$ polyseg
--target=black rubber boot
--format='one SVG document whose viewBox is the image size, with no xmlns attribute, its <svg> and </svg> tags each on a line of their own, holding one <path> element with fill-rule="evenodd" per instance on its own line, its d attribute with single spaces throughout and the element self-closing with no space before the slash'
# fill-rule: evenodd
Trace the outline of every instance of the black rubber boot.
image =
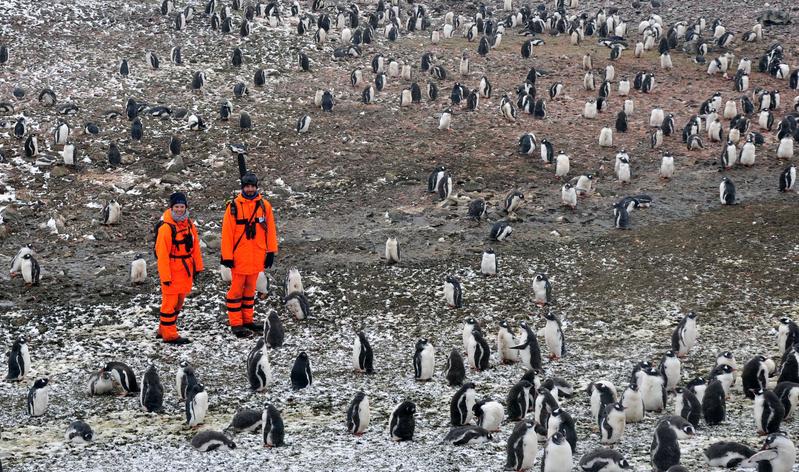
<svg viewBox="0 0 799 472">
<path fill-rule="evenodd" d="M 261 325 L 254 323 L 250 323 L 248 324 L 244 324 L 243 327 L 251 331 L 256 334 L 262 334 L 263 332 L 263 325 Z"/>
<path fill-rule="evenodd" d="M 192 342 L 189 338 L 185 338 L 180 336 L 178 338 L 163 342 L 170 344 L 179 345 L 188 344 Z"/>
<path fill-rule="evenodd" d="M 232 327 L 231 328 L 231 332 L 238 338 L 246 338 L 252 336 L 252 332 L 247 329 L 243 326 L 234 326 Z"/>
</svg>

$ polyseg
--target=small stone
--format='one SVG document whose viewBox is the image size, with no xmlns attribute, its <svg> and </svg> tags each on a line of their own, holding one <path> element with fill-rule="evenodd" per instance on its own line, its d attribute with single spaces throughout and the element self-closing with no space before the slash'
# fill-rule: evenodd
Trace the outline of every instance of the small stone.
<svg viewBox="0 0 799 472">
<path fill-rule="evenodd" d="M 171 173 L 181 172 L 184 168 L 185 170 L 185 166 L 182 156 L 178 155 L 170 161 L 166 166 L 166 170 Z"/>
<path fill-rule="evenodd" d="M 66 167 L 62 166 L 56 166 L 50 171 L 50 175 L 53 177 L 63 177 L 70 174 L 70 172 Z"/>
<path fill-rule="evenodd" d="M 178 174 L 170 173 L 166 173 L 161 177 L 160 182 L 166 184 L 172 184 L 174 185 L 179 184 L 184 180 L 177 175 Z"/>
</svg>

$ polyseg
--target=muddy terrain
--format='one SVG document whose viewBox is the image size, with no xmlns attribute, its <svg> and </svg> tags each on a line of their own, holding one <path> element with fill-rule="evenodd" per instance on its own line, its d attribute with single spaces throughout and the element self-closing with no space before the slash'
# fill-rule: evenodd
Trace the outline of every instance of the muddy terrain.
<svg viewBox="0 0 799 472">
<path fill-rule="evenodd" d="M 460 345 L 463 318 L 478 318 L 493 349 L 500 320 L 545 325 L 530 293 L 534 274 L 546 271 L 555 287 L 553 309 L 563 320 L 569 352 L 563 360 L 545 363 L 545 376 L 561 376 L 581 389 L 603 377 L 623 389 L 634 361 L 660 360 L 679 317 L 691 310 L 699 313 L 700 341 L 684 364 L 681 384 L 709 373 L 719 351 L 732 350 L 741 365 L 756 354 L 778 357 L 774 327 L 781 316 L 799 317 L 796 295 L 799 254 L 797 194 L 778 192 L 778 176 L 790 161 L 776 159 L 776 134 L 751 126 L 765 136 L 754 167 L 718 172 L 719 143 L 705 142 L 705 150 L 688 151 L 676 132 L 654 151 L 649 144 L 649 112 L 654 105 L 674 114 L 678 130 L 716 90 L 726 99 L 738 99 L 731 80 L 710 75 L 679 48 L 671 53 L 675 69 L 662 71 L 656 49 L 637 59 L 629 49 L 614 63 L 617 78 L 645 70 L 657 73 L 653 93 L 630 92 L 636 107 L 627 133 L 614 133 L 614 147 L 597 147 L 600 128 L 613 125 L 624 100 L 613 87 L 608 109 L 592 120 L 581 118 L 584 102 L 597 94 L 583 89 L 582 55 L 592 51 L 599 81 L 610 51 L 591 37 L 574 47 L 567 36 L 544 35 L 531 60 L 520 58 L 521 28 L 508 28 L 499 46 L 482 59 L 459 27 L 454 38 L 431 44 L 429 32 L 403 33 L 395 43 L 381 36 L 360 57 L 331 61 L 339 30 L 331 29 L 331 41 L 317 49 L 311 32 L 298 37 L 289 2 L 281 2 L 285 22 L 276 28 L 257 18 L 249 37 L 211 31 L 200 3 L 184 31 L 174 31 L 174 16 L 162 16 L 153 0 L 120 5 L 102 0 L 86 0 L 50 5 L 26 1 L 0 2 L 8 13 L 0 22 L 0 43 L 9 45 L 9 62 L 0 66 L 0 101 L 12 102 L 16 111 L 0 118 L 12 128 L 0 129 L 0 265 L 7 268 L 19 247 L 30 242 L 44 271 L 38 288 L 0 271 L 0 344 L 7 350 L 18 335 L 29 337 L 34 375 L 51 378 L 51 404 L 45 417 L 29 418 L 24 400 L 32 381 L 0 384 L 0 461 L 9 470 L 114 469 L 124 460 L 133 471 L 166 466 L 179 470 L 268 467 L 278 470 L 501 470 L 512 423 L 505 423 L 490 443 L 460 448 L 440 443 L 449 428 L 448 407 L 453 392 L 442 377 L 447 353 Z M 279 286 L 289 266 L 300 269 L 314 314 L 306 321 L 292 321 L 283 308 L 277 286 L 256 308 L 257 320 L 274 308 L 285 322 L 286 343 L 270 353 L 276 384 L 264 395 L 249 391 L 244 368 L 253 340 L 236 340 L 227 331 L 223 284 L 217 273 L 220 224 L 225 202 L 238 191 L 238 171 L 230 143 L 247 143 L 249 167 L 261 177 L 261 189 L 275 208 L 281 250 L 270 276 Z M 187 347 L 164 346 L 154 339 L 159 299 L 151 229 L 173 191 L 185 191 L 202 239 L 207 272 L 198 282 L 178 327 L 195 342 Z M 183 409 L 174 392 L 174 371 L 182 358 L 191 361 L 209 392 L 210 408 L 204 427 L 223 430 L 237 409 L 273 404 L 283 411 L 288 446 L 266 450 L 259 435 L 238 435 L 236 451 L 205 454 L 191 450 Z M 665 2 L 657 9 L 610 2 L 628 23 L 630 45 L 638 41 L 637 23 L 657 12 L 666 24 L 719 17 L 738 39 L 729 50 L 736 57 L 758 58 L 774 41 L 784 44 L 786 63 L 798 66 L 797 25 L 765 27 L 763 42 L 742 43 L 763 4 L 747 1 Z M 166 389 L 163 415 L 144 414 L 136 398 L 90 397 L 85 389 L 89 374 L 111 360 L 125 361 L 138 373 L 155 364 Z M 350 87 L 350 71 L 360 66 L 367 84 L 374 80 L 369 61 L 377 52 L 412 66 L 414 82 L 437 82 L 440 98 L 400 108 L 399 95 L 411 83 L 392 77 L 371 106 L 359 102 L 363 86 Z M 683 464 L 691 470 L 705 470 L 701 449 L 718 440 L 737 440 L 759 448 L 750 405 L 737 384 L 728 403 L 728 421 L 714 428 L 701 425 L 696 436 L 681 442 Z M 593 173 L 596 192 L 579 201 L 576 212 L 562 206 L 554 167 L 517 152 L 519 136 L 527 131 L 571 156 L 571 177 Z M 127 117 L 104 118 L 106 109 L 124 110 L 126 98 L 201 114 L 209 128 L 203 131 L 188 130 L 185 119 L 143 117 L 144 140 L 131 141 Z M 499 99 L 522 83 L 531 66 L 539 70 L 537 95 L 547 98 L 548 117 L 540 121 L 522 114 L 511 124 L 500 115 Z M 503 400 L 524 369 L 500 364 L 495 352 L 488 372 L 466 372 L 481 397 Z M 649 414 L 643 423 L 631 424 L 618 448 L 638 470 L 648 470 L 653 426 L 662 415 Z M 452 132 L 437 129 L 455 81 L 474 89 L 485 74 L 494 90 L 473 112 L 453 105 Z M 417 432 L 412 443 L 393 443 L 387 433 L 388 417 L 395 405 L 407 399 L 417 403 Z M 579 439 L 575 460 L 599 445 L 584 392 L 561 404 L 577 419 Z M 344 411 L 357 390 L 365 390 L 372 404 L 372 426 L 362 438 L 346 434 Z M 415 342 L 424 336 L 437 347 L 437 373 L 430 383 L 414 382 L 411 359 Z M 365 329 L 375 351 L 376 374 L 368 377 L 351 371 L 351 342 L 357 329 Z M 653 207 L 631 212 L 632 230 L 614 230 L 611 205 L 624 196 L 643 193 L 653 196 Z M 79 154 L 77 166 L 63 166 L 51 132 L 60 119 L 69 122 Z M 426 190 L 428 174 L 437 165 L 445 165 L 454 177 L 453 201 L 444 206 Z M 749 88 L 780 89 L 782 100 L 775 121 L 791 111 L 797 93 L 784 81 L 754 71 Z M 310 356 L 315 377 L 313 388 L 294 393 L 288 378 L 294 358 L 304 349 Z M 441 28 L 450 9 L 467 24 L 478 6 L 470 2 L 427 3 L 433 28 Z M 40 157 L 26 158 L 12 126 L 20 112 L 40 139 Z M 62 438 L 68 424 L 79 417 L 94 427 L 96 439 L 89 447 L 71 447 Z M 459 277 L 464 289 L 464 308 L 448 309 L 442 298 L 442 282 L 449 273 Z M 128 277 L 130 262 L 140 253 L 148 259 L 149 282 L 133 287 Z M 419 70 L 419 57 L 432 51 L 449 76 L 439 82 Z M 632 183 L 617 182 L 613 158 L 621 147 L 631 155 Z M 480 256 L 488 246 L 498 253 L 499 276 L 487 279 L 480 274 Z M 119 225 L 100 225 L 100 208 L 112 197 L 123 206 Z M 382 256 L 385 239 L 396 235 L 403 251 L 401 264 L 387 267 Z M 736 183 L 739 205 L 719 204 L 718 186 L 724 174 Z M 526 195 L 522 208 L 509 217 L 501 211 L 503 197 L 515 188 Z M 476 197 L 489 202 L 488 221 L 467 220 L 467 203 Z M 508 218 L 514 234 L 502 243 L 488 240 L 491 223 Z M 324 113 L 313 103 L 316 90 L 330 90 L 336 99 L 333 113 Z M 668 182 L 658 178 L 662 152 L 675 155 L 675 177 Z M 119 144 L 124 164 L 111 168 L 105 155 L 111 140 Z M 45 86 L 57 92 L 58 104 L 48 108 L 36 99 Z M 181 162 L 174 162 L 167 146 L 173 134 L 182 140 Z M 548 101 L 547 88 L 557 80 L 565 83 L 564 97 Z M 471 74 L 461 77 L 457 67 L 463 50 L 471 55 Z M 190 90 L 192 74 L 203 69 L 208 81 L 201 91 Z M 239 111 L 251 114 L 254 129 L 243 133 L 238 126 Z M 309 133 L 295 133 L 296 120 L 306 113 L 312 119 Z M 295 55 L 302 50 L 311 58 L 311 72 L 300 71 Z M 155 71 L 144 63 L 145 51 L 156 51 L 162 65 Z M 80 107 L 76 116 L 58 115 L 58 106 L 72 101 Z M 266 86 L 256 88 L 252 78 L 258 68 L 269 71 Z M 219 120 L 220 103 L 233 102 L 231 121 Z M 232 97 L 235 83 L 246 82 L 250 93 L 239 100 Z M 590 1 L 575 10 L 593 15 L 605 2 Z M 169 50 L 181 45 L 184 64 L 170 64 Z M 129 58 L 131 73 L 126 79 L 117 73 L 120 58 Z M 229 64 L 233 48 L 244 50 L 243 66 Z M 798 15 L 790 1 L 776 1 L 771 6 Z M 98 123 L 100 135 L 82 133 L 86 122 Z M 796 439 L 796 426 L 789 420 L 782 428 Z M 20 100 L 11 94 L 17 85 L 27 93 Z M 503 19 L 502 3 L 488 2 Z M 360 3 L 362 14 L 375 5 Z"/>
</svg>

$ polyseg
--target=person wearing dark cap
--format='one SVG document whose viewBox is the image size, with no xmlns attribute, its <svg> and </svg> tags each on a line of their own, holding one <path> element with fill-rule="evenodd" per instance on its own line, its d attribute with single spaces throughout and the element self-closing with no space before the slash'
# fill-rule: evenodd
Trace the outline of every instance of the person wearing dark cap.
<svg viewBox="0 0 799 472">
<path fill-rule="evenodd" d="M 227 205 L 222 224 L 221 264 L 231 269 L 232 280 L 226 299 L 228 317 L 232 332 L 238 337 L 249 337 L 254 332 L 262 332 L 262 327 L 253 320 L 256 285 L 258 274 L 271 267 L 278 249 L 278 241 L 272 206 L 258 191 L 258 180 L 254 173 L 248 172 L 241 176 L 241 193 Z"/>
<path fill-rule="evenodd" d="M 187 197 L 184 193 L 176 192 L 170 196 L 169 207 L 163 214 L 157 228 L 155 249 L 161 286 L 162 300 L 160 312 L 160 322 L 157 337 L 162 338 L 165 343 L 176 344 L 188 344 L 190 340 L 177 334 L 177 318 L 183 307 L 186 296 L 191 292 L 194 276 L 204 270 L 197 229 L 189 216 Z"/>
</svg>

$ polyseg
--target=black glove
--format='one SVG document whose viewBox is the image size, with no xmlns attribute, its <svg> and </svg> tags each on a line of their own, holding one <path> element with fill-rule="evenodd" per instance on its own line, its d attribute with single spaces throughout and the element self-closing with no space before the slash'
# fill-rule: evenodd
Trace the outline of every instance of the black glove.
<svg viewBox="0 0 799 472">
<path fill-rule="evenodd" d="M 162 285 L 169 287 L 167 286 L 171 286 L 171 281 L 165 281 L 161 283 L 164 284 Z"/>
<path fill-rule="evenodd" d="M 265 266 L 267 269 L 271 268 L 274 262 L 274 253 L 269 251 L 266 255 L 265 262 Z"/>
<path fill-rule="evenodd" d="M 232 269 L 234 266 L 234 262 L 235 261 L 231 260 L 222 259 L 220 264 L 230 269 Z"/>
</svg>

